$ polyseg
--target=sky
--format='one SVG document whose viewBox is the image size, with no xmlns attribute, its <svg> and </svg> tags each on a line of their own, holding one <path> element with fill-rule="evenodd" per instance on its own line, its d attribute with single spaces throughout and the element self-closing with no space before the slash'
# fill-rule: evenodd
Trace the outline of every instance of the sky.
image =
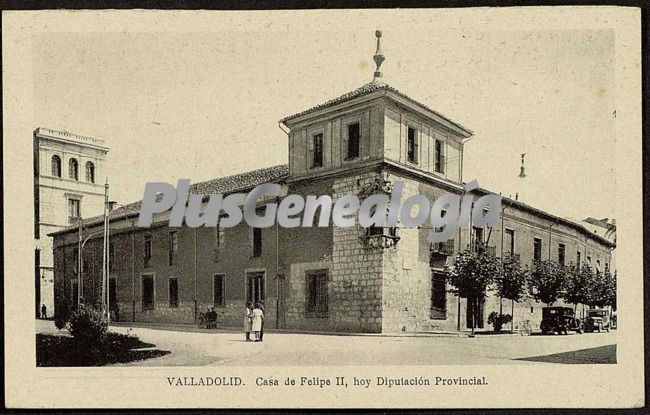
<svg viewBox="0 0 650 415">
<path fill-rule="evenodd" d="M 308 19 L 265 19 L 259 16 L 247 27 L 245 17 L 228 18 L 215 13 L 211 30 L 130 31 L 126 29 L 85 33 L 53 32 L 34 35 L 32 50 L 34 93 L 34 125 L 104 139 L 110 147 L 108 172 L 112 199 L 124 204 L 141 199 L 146 182 L 159 181 L 175 184 L 178 178 L 189 178 L 194 182 L 287 162 L 287 139 L 277 120 L 352 90 L 372 80 L 375 45 L 374 28 L 383 28 L 384 81 L 475 132 L 465 147 L 464 181 L 477 179 L 482 187 L 510 196 L 563 217 L 614 217 L 615 171 L 614 31 L 602 30 L 522 30 L 511 28 L 488 29 L 470 25 L 435 25 L 435 21 L 365 20 L 354 26 L 346 19 L 332 19 L 313 26 Z M 519 179 L 520 153 L 525 153 L 527 178 Z"/>
</svg>

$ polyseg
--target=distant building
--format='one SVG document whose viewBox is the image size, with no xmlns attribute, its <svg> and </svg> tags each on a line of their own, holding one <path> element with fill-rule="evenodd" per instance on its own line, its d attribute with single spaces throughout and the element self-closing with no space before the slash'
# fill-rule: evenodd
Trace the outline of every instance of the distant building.
<svg viewBox="0 0 650 415">
<path fill-rule="evenodd" d="M 169 212 L 155 216 L 152 228 L 136 228 L 140 202 L 114 210 L 110 215 L 111 243 L 110 300 L 120 321 L 194 323 L 199 312 L 215 306 L 222 326 L 241 326 L 246 301 L 266 302 L 266 327 L 302 330 L 378 332 L 464 330 L 471 326 L 472 307 L 449 291 L 444 266 L 451 263 L 454 254 L 479 241 L 486 242 L 491 256 L 516 255 L 526 267 L 536 260 L 552 259 L 563 265 L 585 261 L 609 261 L 612 242 L 579 224 L 506 197 L 503 202 L 501 221 L 496 228 L 462 228 L 446 243 L 431 244 L 426 240 L 430 229 L 339 227 L 283 228 L 252 228 L 243 222 L 234 228 L 169 228 Z M 288 165 L 276 166 L 193 184 L 189 192 L 199 194 L 247 192 L 259 184 L 271 182 L 286 184 L 291 194 L 331 196 L 334 201 L 350 193 L 362 198 L 380 192 L 390 193 L 396 180 L 404 183 L 403 199 L 418 193 L 433 201 L 446 192 L 462 193 L 464 144 L 473 132 L 383 82 L 379 66 L 383 58 L 379 48 L 375 58 L 379 65 L 373 81 L 351 92 L 281 120 L 288 133 Z M 55 277 L 57 304 L 75 307 L 74 295 L 78 280 L 74 270 L 77 230 L 73 227 L 55 232 Z M 84 277 L 84 298 L 93 302 L 100 293 L 102 240 L 99 235 L 84 251 L 90 264 Z M 515 321 L 530 320 L 539 325 L 542 304 L 529 301 L 515 306 Z M 490 311 L 499 311 L 499 298 L 490 292 L 485 302 L 480 305 L 478 327 L 484 327 Z M 102 229 L 102 216 L 83 221 L 86 234 Z M 477 188 L 477 196 L 488 191 Z"/>
<path fill-rule="evenodd" d="M 34 156 L 34 199 L 35 277 L 35 299 L 36 315 L 40 316 L 40 308 L 44 303 L 47 308 L 48 317 L 54 314 L 54 284 L 52 239 L 48 234 L 74 224 L 83 216 L 90 217 L 102 212 L 104 201 L 104 188 L 103 179 L 106 160 L 109 149 L 102 140 L 44 128 L 37 128 L 34 132 L 33 140 Z"/>
</svg>

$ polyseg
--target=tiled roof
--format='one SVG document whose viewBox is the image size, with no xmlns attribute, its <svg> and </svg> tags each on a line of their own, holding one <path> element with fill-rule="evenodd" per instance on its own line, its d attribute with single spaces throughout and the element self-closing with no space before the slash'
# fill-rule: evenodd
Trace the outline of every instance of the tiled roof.
<svg viewBox="0 0 650 415">
<path fill-rule="evenodd" d="M 227 176 L 193 184 L 190 185 L 190 194 L 197 194 L 208 195 L 214 193 L 218 193 L 225 194 L 252 188 L 260 184 L 278 181 L 288 176 L 289 170 L 288 165 L 285 164 L 254 170 L 234 175 Z M 141 200 L 115 209 L 108 215 L 111 221 L 130 217 L 138 214 L 141 206 Z M 97 215 L 83 220 L 83 226 L 89 226 L 103 223 L 103 215 Z M 64 233 L 78 229 L 78 225 L 71 225 L 61 230 L 51 233 L 54 234 Z"/>
<path fill-rule="evenodd" d="M 420 102 L 410 97 L 404 93 L 389 85 L 381 82 L 370 82 L 361 87 L 337 97 L 298 113 L 291 115 L 280 120 L 283 123 L 297 117 L 309 114 L 319 110 L 371 93 L 377 91 L 383 90 L 390 91 L 439 116 L 461 129 L 471 134 L 473 132 L 467 128 L 432 109 Z"/>
</svg>

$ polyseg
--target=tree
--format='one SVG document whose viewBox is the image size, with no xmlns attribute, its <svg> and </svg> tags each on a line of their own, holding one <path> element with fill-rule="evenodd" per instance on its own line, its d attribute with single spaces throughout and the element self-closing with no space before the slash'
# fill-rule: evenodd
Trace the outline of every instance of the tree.
<svg viewBox="0 0 650 415">
<path fill-rule="evenodd" d="M 611 306 L 613 311 L 616 311 L 617 305 L 617 275 L 616 270 L 613 275 L 606 270 L 607 301 L 607 305 Z"/>
<path fill-rule="evenodd" d="M 571 264 L 568 269 L 565 284 L 563 291 L 563 298 L 569 303 L 574 303 L 574 314 L 576 311 L 578 303 L 584 304 L 588 301 L 590 288 L 593 283 L 593 274 L 588 266 L 586 267 L 581 267 Z"/>
<path fill-rule="evenodd" d="M 529 283 L 529 292 L 534 299 L 550 306 L 562 296 L 567 274 L 556 262 L 548 260 L 535 262 L 531 273 Z"/>
<path fill-rule="evenodd" d="M 508 255 L 502 258 L 502 267 L 501 272 L 495 282 L 497 295 L 502 298 L 511 299 L 511 330 L 513 330 L 514 318 L 514 303 L 522 300 L 527 297 L 527 287 L 530 276 L 529 270 L 522 268 L 518 258 L 513 255 Z"/>
<path fill-rule="evenodd" d="M 468 304 L 472 304 L 473 313 L 472 318 L 472 335 L 474 334 L 476 321 L 478 316 L 478 307 L 479 301 L 485 297 L 486 290 L 491 287 L 500 271 L 500 265 L 497 259 L 488 253 L 485 246 L 479 243 L 475 247 L 474 251 L 470 246 L 456 255 L 453 267 L 447 271 L 447 278 L 450 284 L 455 288 L 450 291 L 457 293 L 459 297 L 467 298 Z"/>
</svg>

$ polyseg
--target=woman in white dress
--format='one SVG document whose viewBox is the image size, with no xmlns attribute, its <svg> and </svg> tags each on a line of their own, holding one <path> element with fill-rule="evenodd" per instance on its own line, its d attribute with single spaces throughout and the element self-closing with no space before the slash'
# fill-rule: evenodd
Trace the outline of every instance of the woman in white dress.
<svg viewBox="0 0 650 415">
<path fill-rule="evenodd" d="M 262 323 L 264 316 L 264 314 L 260 307 L 258 303 L 254 309 L 253 308 L 252 315 L 252 330 L 255 335 L 255 340 L 256 342 L 260 341 L 260 332 L 262 327 Z"/>
<path fill-rule="evenodd" d="M 252 341 L 250 338 L 251 327 L 252 327 L 253 306 L 252 302 L 248 302 L 247 305 L 245 313 L 244 322 L 244 331 L 246 335 L 246 340 L 247 342 Z"/>
</svg>

